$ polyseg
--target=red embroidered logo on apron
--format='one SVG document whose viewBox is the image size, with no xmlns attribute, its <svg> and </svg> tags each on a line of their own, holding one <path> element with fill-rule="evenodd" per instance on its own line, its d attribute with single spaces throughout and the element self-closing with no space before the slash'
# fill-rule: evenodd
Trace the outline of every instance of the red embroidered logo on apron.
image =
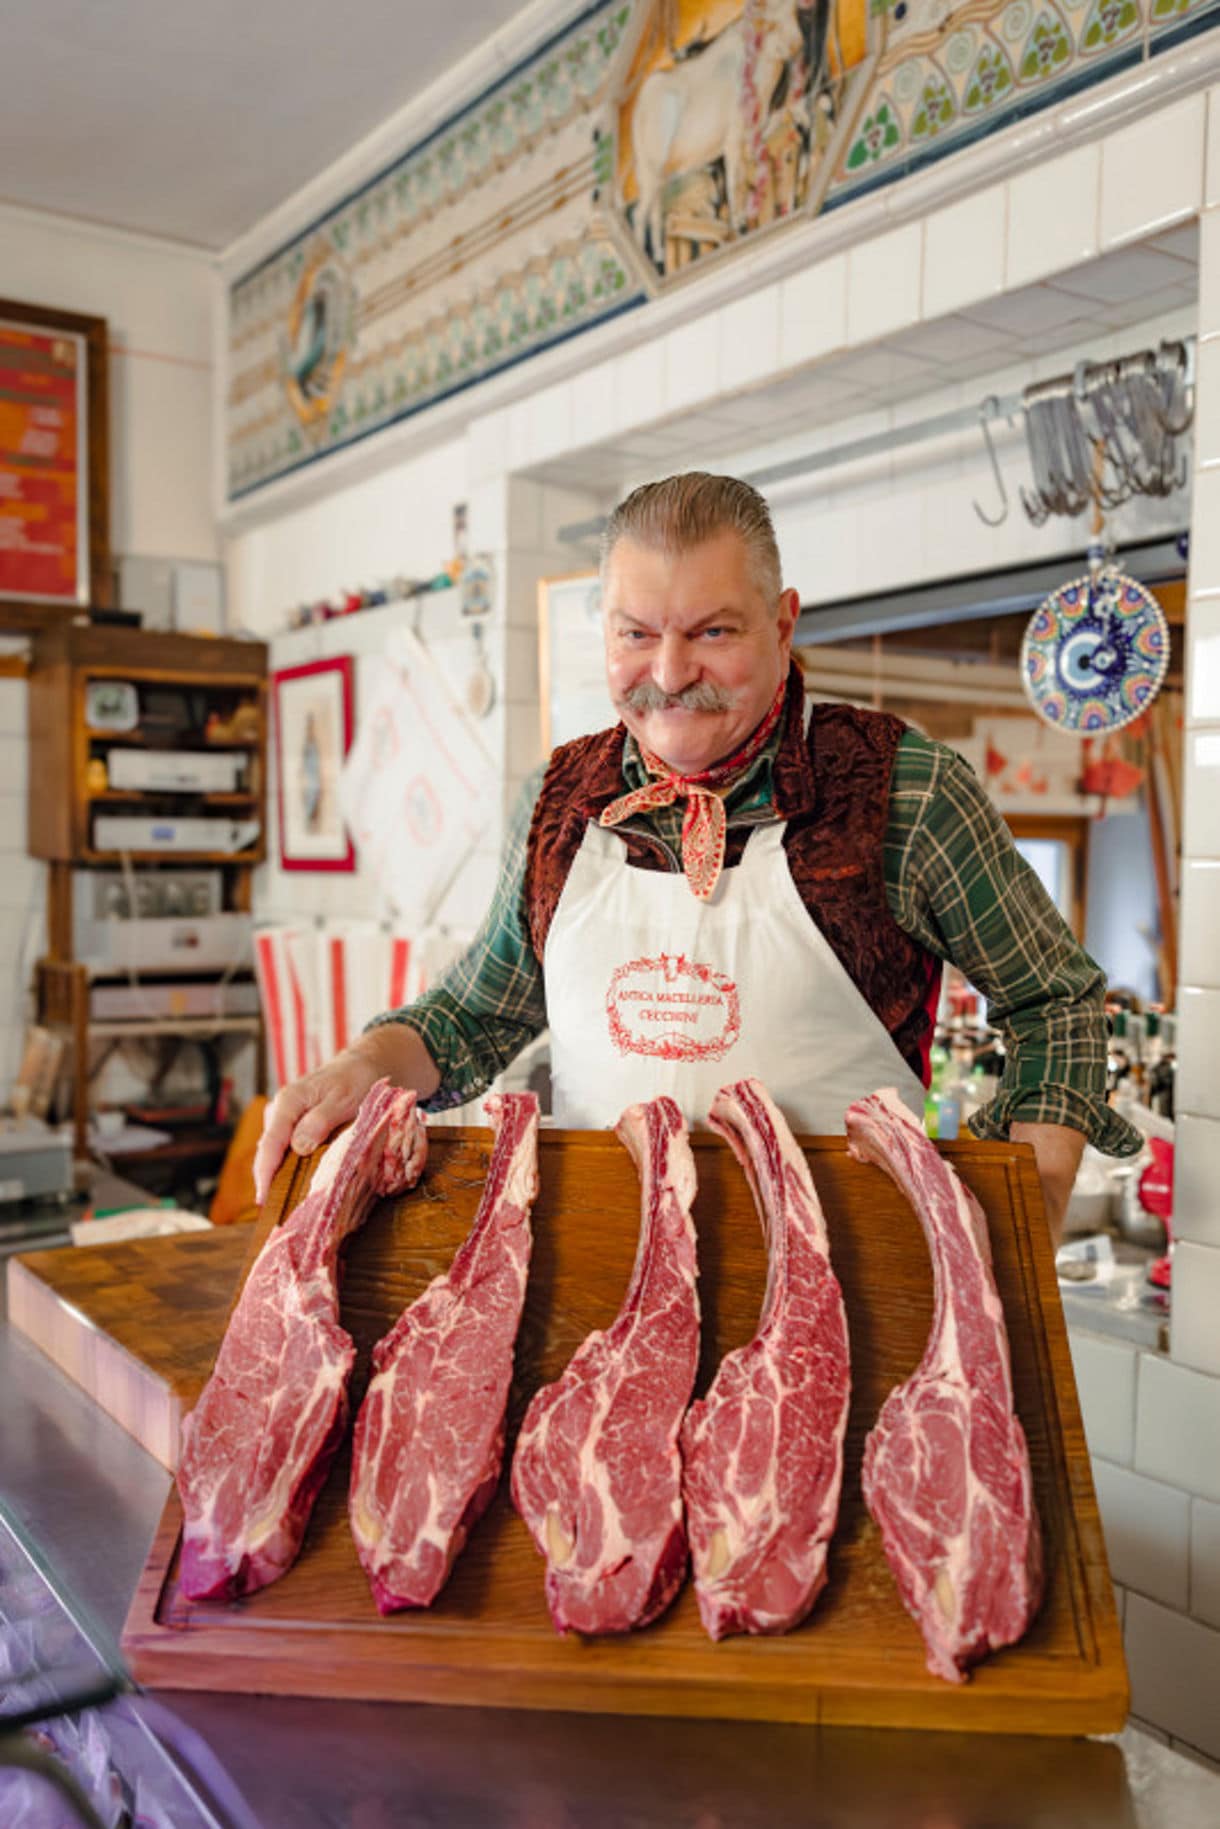
<svg viewBox="0 0 1220 1829">
<path fill-rule="evenodd" d="M 733 1046 L 740 1036 L 741 1021 L 738 988 L 732 979 L 708 965 L 664 953 L 656 958 L 640 958 L 620 965 L 613 973 L 605 998 L 610 1037 L 619 1052 L 683 1061 L 718 1060 Z"/>
</svg>

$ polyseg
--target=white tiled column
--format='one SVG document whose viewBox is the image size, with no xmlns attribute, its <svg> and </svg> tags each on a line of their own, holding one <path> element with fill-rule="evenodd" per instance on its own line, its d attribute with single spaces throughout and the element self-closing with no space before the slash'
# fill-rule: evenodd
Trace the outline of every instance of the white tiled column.
<svg viewBox="0 0 1220 1829">
<path fill-rule="evenodd" d="M 1220 220 L 1220 196 L 1209 182 L 1200 238 L 1195 468 L 1189 606 L 1186 633 L 1186 709 L 1181 907 L 1181 982 L 1179 994 L 1175 1228 L 1179 1243 L 1175 1254 L 1170 1354 L 1182 1365 L 1213 1376 L 1211 1391 L 1220 1420 L 1220 531 Z M 1220 135 L 1220 91 L 1212 91 L 1208 135 L 1213 148 Z"/>
</svg>

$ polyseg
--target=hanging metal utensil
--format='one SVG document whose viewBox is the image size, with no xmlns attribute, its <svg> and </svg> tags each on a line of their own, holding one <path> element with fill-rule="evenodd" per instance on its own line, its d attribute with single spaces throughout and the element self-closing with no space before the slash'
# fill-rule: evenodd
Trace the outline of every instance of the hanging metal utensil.
<svg viewBox="0 0 1220 1829">
<path fill-rule="evenodd" d="M 997 492 L 1001 502 L 1000 514 L 993 516 L 989 515 L 976 500 L 971 503 L 980 520 L 990 527 L 997 527 L 1007 520 L 1009 509 L 1008 495 L 998 461 L 990 429 L 992 419 L 998 415 L 1000 410 L 998 397 L 992 394 L 984 400 L 980 408 L 980 426 Z"/>
</svg>

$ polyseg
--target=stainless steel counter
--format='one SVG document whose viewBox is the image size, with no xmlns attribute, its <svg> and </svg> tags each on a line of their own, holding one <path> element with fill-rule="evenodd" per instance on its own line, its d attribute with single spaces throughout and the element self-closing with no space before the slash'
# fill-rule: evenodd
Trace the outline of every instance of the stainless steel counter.
<svg viewBox="0 0 1220 1829">
<path fill-rule="evenodd" d="M 751 1825 L 865 1829 L 1099 1829 L 1214 1829 L 1220 1821 L 1220 1777 L 1131 1729 L 1114 1741 L 1041 1740 L 603 1717 L 175 1693 L 161 1696 L 181 1724 L 203 1736 L 267 1829 L 396 1829 L 400 1825 L 503 1825 L 505 1829 L 649 1829 L 653 1825 L 730 1829 Z M 0 1317 L 0 1495 L 103 1634 L 115 1643 L 167 1491 L 165 1471 Z"/>
</svg>

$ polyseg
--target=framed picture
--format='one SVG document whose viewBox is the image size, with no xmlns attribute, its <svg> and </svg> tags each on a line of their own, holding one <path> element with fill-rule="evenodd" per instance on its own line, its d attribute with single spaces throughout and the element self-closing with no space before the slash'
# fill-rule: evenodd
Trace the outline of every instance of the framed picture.
<svg viewBox="0 0 1220 1829">
<path fill-rule="evenodd" d="M 539 670 L 542 749 L 546 755 L 557 745 L 609 727 L 617 721 L 606 684 L 599 575 L 595 570 L 543 578 L 538 584 Z"/>
<path fill-rule="evenodd" d="M 281 868 L 291 871 L 354 871 L 355 849 L 342 815 L 339 796 L 340 771 L 353 735 L 353 661 L 348 655 L 278 671 L 272 676 L 276 767 Z"/>
<path fill-rule="evenodd" d="M 27 633 L 93 608 L 111 608 L 113 595 L 109 534 L 108 340 L 106 320 L 0 299 L 0 370 L 5 371 L 4 412 L 0 417 L 0 630 Z"/>
</svg>

